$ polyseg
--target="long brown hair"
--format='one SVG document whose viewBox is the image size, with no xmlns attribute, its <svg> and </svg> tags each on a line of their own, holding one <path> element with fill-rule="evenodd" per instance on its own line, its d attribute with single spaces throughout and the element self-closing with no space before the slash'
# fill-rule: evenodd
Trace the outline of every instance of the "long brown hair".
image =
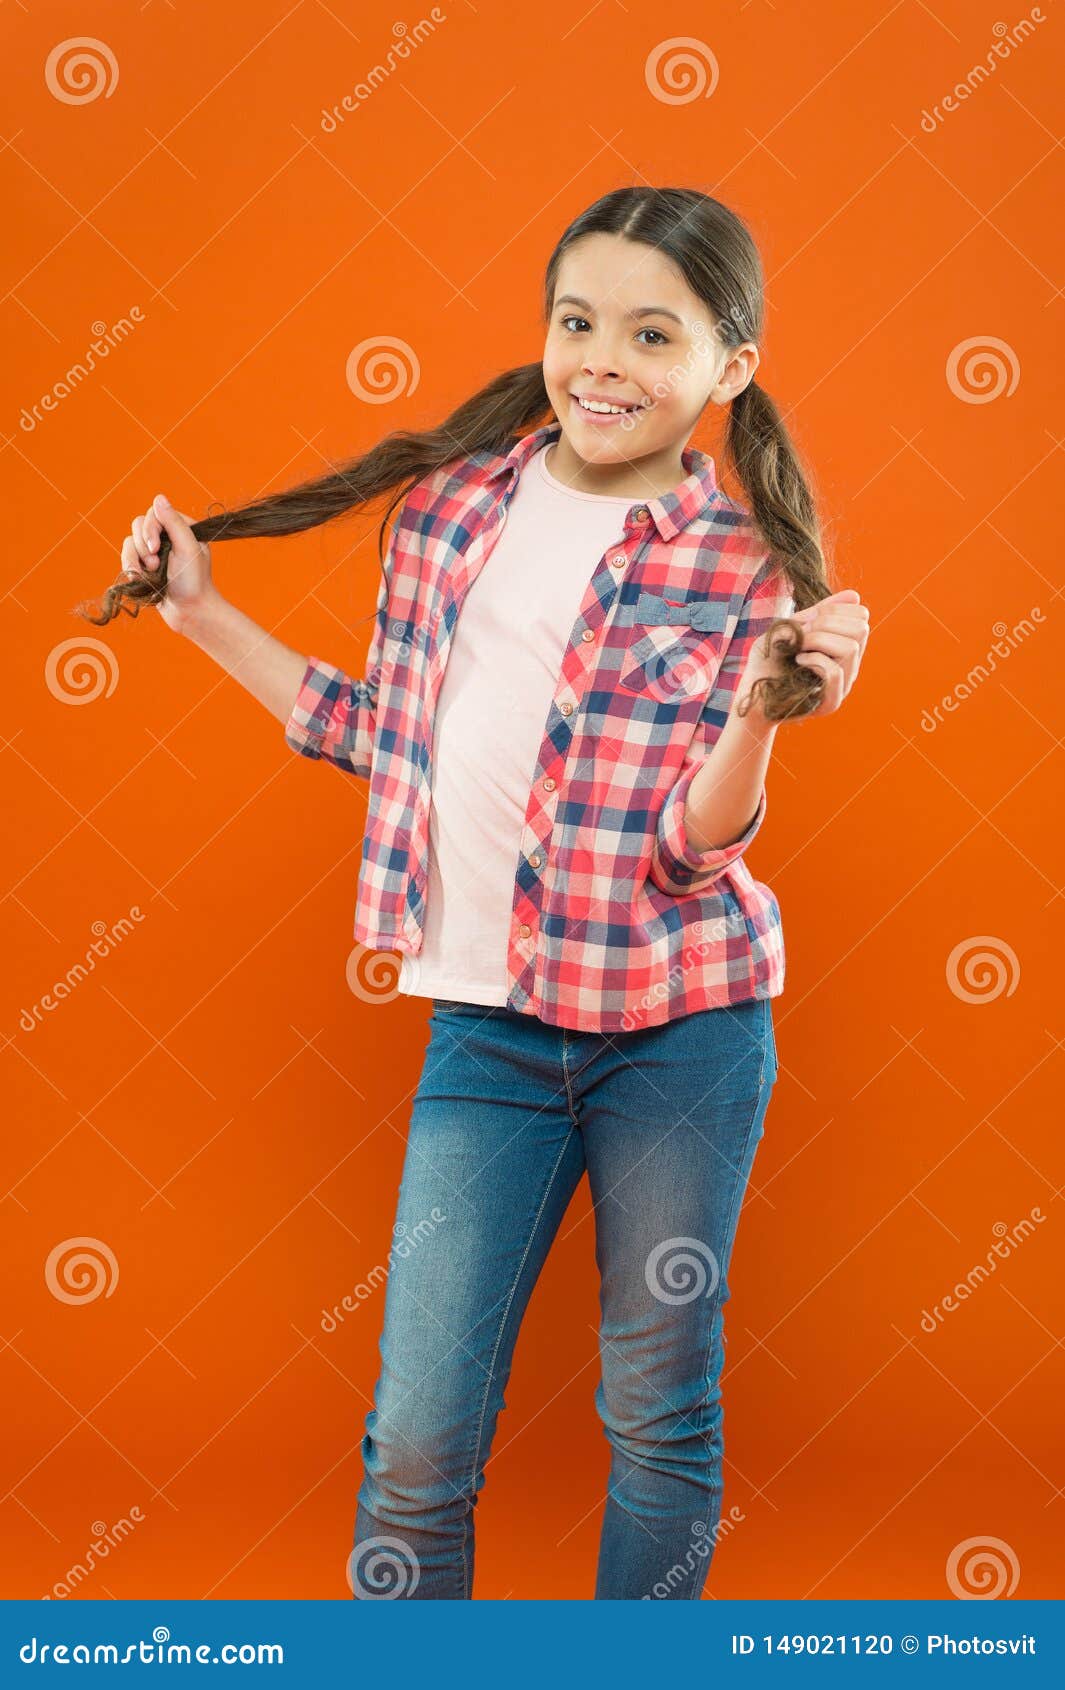
<svg viewBox="0 0 1065 1690">
<path fill-rule="evenodd" d="M 383 570 L 388 520 L 423 476 L 474 453 L 501 454 L 553 414 L 539 360 L 501 372 L 431 430 L 391 432 L 369 450 L 327 474 L 233 510 L 210 515 L 191 524 L 193 536 L 202 541 L 288 535 L 317 527 L 391 492 L 377 538 Z M 761 340 L 764 318 L 762 266 L 754 241 L 740 218 L 722 203 L 695 189 L 629 186 L 607 193 L 570 223 L 550 256 L 544 284 L 544 321 L 550 323 L 560 263 L 567 250 L 585 235 L 608 232 L 656 248 L 676 264 L 689 288 L 707 308 L 713 336 L 723 348 Z M 798 611 L 830 594 L 814 503 L 792 442 L 771 396 L 753 380 L 729 404 L 724 449 L 749 503 L 752 518 L 776 566 L 783 571 Z M 758 682 L 763 712 L 772 721 L 805 714 L 819 702 L 824 681 L 817 671 L 794 662 L 802 643 L 801 625 L 785 617 L 774 622 L 767 635 L 778 662 L 778 675 Z M 158 569 L 129 579 L 123 576 L 102 594 L 99 615 L 84 600 L 75 613 L 101 627 L 123 610 L 135 617 L 142 603 L 155 604 L 165 598 L 170 541 L 164 530 L 160 537 Z"/>
</svg>

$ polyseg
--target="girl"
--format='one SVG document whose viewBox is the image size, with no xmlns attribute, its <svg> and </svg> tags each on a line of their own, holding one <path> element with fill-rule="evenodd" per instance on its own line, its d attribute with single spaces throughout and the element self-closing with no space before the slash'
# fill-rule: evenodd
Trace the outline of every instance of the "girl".
<svg viewBox="0 0 1065 1690">
<path fill-rule="evenodd" d="M 811 496 L 776 406 L 755 380 L 763 320 L 761 264 L 748 230 L 729 208 L 696 190 L 639 187 L 608 192 L 566 228 L 547 264 L 543 360 L 502 373 L 430 432 L 397 432 L 327 477 L 194 524 L 159 495 L 122 545 L 123 576 L 105 595 L 97 623 L 144 602 L 221 663 L 283 723 L 288 745 L 371 783 L 354 931 L 363 946 L 400 953 L 399 990 L 433 999 L 428 1043 L 412 1110 L 394 1232 L 403 1243 L 388 1277 L 374 1406 L 367 1417 L 349 1578 L 355 1597 L 470 1598 L 474 1571 L 474 1514 L 524 1312 L 575 1188 L 589 1173 L 602 1317 L 596 1404 L 611 1451 L 595 1598 L 696 1599 L 702 1593 L 721 1515 L 723 1312 L 737 1221 L 778 1068 L 771 1009 L 785 978 L 778 902 L 742 859 L 766 812 L 765 777 L 778 725 L 832 713 L 854 683 L 868 634 L 868 611 L 851 588 L 830 594 Z M 328 521 L 397 488 L 380 533 L 398 504 L 364 680 L 283 646 L 222 597 L 210 575 L 210 539 L 294 533 Z M 727 408 L 726 449 L 750 507 L 734 504 L 720 488 L 713 460 L 687 445 L 708 404 Z"/>
</svg>

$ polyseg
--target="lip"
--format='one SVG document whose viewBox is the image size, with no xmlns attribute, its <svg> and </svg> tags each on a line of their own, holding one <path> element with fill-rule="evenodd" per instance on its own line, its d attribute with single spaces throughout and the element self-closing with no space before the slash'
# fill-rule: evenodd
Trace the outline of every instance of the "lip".
<svg viewBox="0 0 1065 1690">
<path fill-rule="evenodd" d="M 625 415 L 638 416 L 649 407 L 639 402 L 632 406 L 630 410 L 617 413 L 595 413 L 585 410 L 578 401 L 582 398 L 593 402 L 609 404 L 617 404 L 622 403 L 616 399 L 602 397 L 592 394 L 578 394 L 571 393 L 570 398 L 575 408 L 584 420 L 594 426 L 600 426 L 619 423 Z"/>
</svg>

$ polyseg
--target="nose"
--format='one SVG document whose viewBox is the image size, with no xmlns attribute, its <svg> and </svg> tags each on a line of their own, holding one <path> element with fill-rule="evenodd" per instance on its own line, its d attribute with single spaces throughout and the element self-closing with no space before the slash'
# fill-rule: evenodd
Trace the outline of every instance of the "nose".
<svg viewBox="0 0 1065 1690">
<path fill-rule="evenodd" d="M 608 350 L 600 353 L 588 352 L 582 363 L 582 369 L 585 375 L 594 378 L 607 377 L 620 380 L 625 378 L 621 362 L 611 355 Z"/>
</svg>

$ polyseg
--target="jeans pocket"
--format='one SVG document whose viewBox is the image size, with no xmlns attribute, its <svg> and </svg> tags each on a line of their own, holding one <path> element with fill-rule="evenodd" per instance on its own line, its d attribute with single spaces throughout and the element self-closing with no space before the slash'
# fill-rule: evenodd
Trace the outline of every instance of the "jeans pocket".
<svg viewBox="0 0 1065 1690">
<path fill-rule="evenodd" d="M 710 1008 L 680 1019 L 693 1021 L 692 1032 L 696 1037 L 697 1067 L 705 1077 L 705 1097 L 713 1104 L 739 1103 L 757 1096 L 774 1083 L 777 1071 L 777 1058 L 769 999 L 748 999 L 729 1005 Z"/>
</svg>

